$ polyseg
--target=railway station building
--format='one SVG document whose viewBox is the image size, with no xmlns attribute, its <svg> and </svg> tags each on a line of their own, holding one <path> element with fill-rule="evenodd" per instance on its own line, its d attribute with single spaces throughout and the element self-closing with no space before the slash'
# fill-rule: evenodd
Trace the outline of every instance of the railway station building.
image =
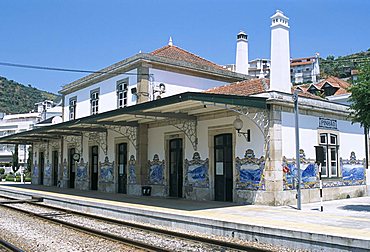
<svg viewBox="0 0 370 252">
<path fill-rule="evenodd" d="M 289 30 L 288 18 L 278 10 L 271 18 L 271 68 L 270 79 L 253 79 L 243 71 L 233 72 L 176 46 L 170 40 L 169 44 L 150 53 L 140 53 L 66 85 L 60 91 L 63 98 L 63 123 L 44 127 L 1 138 L 0 143 L 19 143 L 33 145 L 32 184 L 127 194 L 205 200 L 227 201 L 241 203 L 277 205 L 293 204 L 296 200 L 297 170 L 295 157 L 294 116 L 292 93 L 296 88 L 292 87 L 290 80 Z M 321 168 L 325 200 L 367 195 L 369 186 L 369 177 L 364 129 L 350 120 L 348 106 L 317 96 L 304 87 L 299 87 L 300 166 L 302 170 L 302 202 L 312 202 L 320 200 L 318 172 Z M 316 164 L 316 145 L 324 149 L 324 162 L 320 169 Z M 238 33 L 237 48 L 244 49 L 248 38 L 245 33 Z M 332 80 L 320 86 L 339 90 Z M 237 53 L 247 53 L 247 50 L 237 50 Z M 239 69 L 249 65 L 243 63 Z"/>
</svg>

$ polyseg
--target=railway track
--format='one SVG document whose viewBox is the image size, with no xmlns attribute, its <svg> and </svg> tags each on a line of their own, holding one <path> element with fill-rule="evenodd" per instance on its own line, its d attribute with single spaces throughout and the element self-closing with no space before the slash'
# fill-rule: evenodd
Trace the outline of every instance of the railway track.
<svg viewBox="0 0 370 252">
<path fill-rule="evenodd" d="M 76 224 L 69 221 L 62 220 L 63 216 L 69 216 L 69 218 L 76 216 L 93 220 L 97 220 L 103 223 L 118 225 L 122 227 L 138 230 L 141 232 L 150 232 L 151 235 L 164 236 L 167 240 L 171 240 L 175 241 L 180 240 L 185 242 L 198 244 L 198 247 L 210 248 L 210 250 L 229 251 L 239 251 L 262 252 L 270 251 L 252 246 L 251 246 L 203 237 L 196 236 L 188 234 L 176 232 L 171 230 L 166 230 L 140 224 L 122 221 L 99 216 L 78 212 L 57 207 L 33 202 L 22 203 L 28 205 L 29 205 L 53 211 L 53 212 L 47 212 L 37 213 L 37 212 L 12 206 L 14 204 L 2 204 L 2 206 L 22 212 L 26 214 L 75 229 L 87 233 L 122 243 L 132 246 L 136 248 L 148 251 L 174 251 L 174 249 L 163 246 L 154 245 L 147 241 L 141 241 L 134 239 L 121 236 L 107 231 L 103 231 L 98 229 L 85 226 L 80 224 Z M 2 197 L 11 200 L 19 200 L 17 199 L 0 195 Z"/>
<path fill-rule="evenodd" d="M 0 239 L 0 251 L 2 252 L 2 251 L 6 252 L 4 251 L 13 252 L 23 252 L 23 250 L 10 243 L 9 242 L 2 239 Z"/>
</svg>

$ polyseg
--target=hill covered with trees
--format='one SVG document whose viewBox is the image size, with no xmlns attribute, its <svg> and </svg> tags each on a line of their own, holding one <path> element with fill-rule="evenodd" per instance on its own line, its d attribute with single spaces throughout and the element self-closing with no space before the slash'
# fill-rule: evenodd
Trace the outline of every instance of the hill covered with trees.
<svg viewBox="0 0 370 252">
<path fill-rule="evenodd" d="M 16 82 L 0 76 L 0 111 L 8 114 L 23 113 L 29 112 L 34 109 L 35 103 L 40 102 L 44 100 L 51 100 L 57 102 L 61 97 L 55 94 L 40 90 L 30 85 L 26 86 Z"/>
<path fill-rule="evenodd" d="M 320 65 L 321 77 L 325 78 L 328 76 L 334 76 L 340 78 L 346 78 L 351 77 L 351 70 L 357 70 L 363 63 L 370 62 L 370 48 L 366 51 L 357 53 L 345 56 L 340 56 L 336 58 L 333 55 L 329 55 L 326 59 L 322 58 L 320 60 Z"/>
</svg>

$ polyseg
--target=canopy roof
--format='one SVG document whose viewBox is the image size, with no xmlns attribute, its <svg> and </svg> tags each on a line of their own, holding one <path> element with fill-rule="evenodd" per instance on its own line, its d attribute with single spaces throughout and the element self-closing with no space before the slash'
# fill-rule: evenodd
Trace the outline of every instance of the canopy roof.
<svg viewBox="0 0 370 252">
<path fill-rule="evenodd" d="M 135 127 L 142 123 L 149 123 L 159 121 L 164 121 L 170 119 L 181 119 L 196 120 L 197 116 L 219 110 L 223 110 L 228 106 L 232 107 L 237 106 L 243 106 L 259 108 L 266 108 L 266 98 L 256 97 L 251 97 L 232 95 L 187 92 L 157 100 L 143 103 L 98 114 L 78 119 L 19 133 L 0 138 L 0 144 L 31 144 L 35 142 L 43 142 L 48 140 L 59 139 L 63 136 L 74 135 L 80 136 L 84 132 L 103 132 L 107 131 L 107 125 L 126 126 L 131 126 Z"/>
</svg>

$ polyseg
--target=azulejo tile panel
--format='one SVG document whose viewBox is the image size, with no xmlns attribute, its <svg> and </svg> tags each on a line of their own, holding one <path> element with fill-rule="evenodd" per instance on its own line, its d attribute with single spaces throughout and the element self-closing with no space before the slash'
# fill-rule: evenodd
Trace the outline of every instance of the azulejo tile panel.
<svg viewBox="0 0 370 252">
<path fill-rule="evenodd" d="M 155 185 L 163 185 L 164 183 L 164 174 L 165 164 L 164 160 L 160 161 L 159 158 L 158 154 L 155 154 L 153 158 L 153 161 L 148 161 L 149 171 L 148 184 Z"/>
<path fill-rule="evenodd" d="M 247 149 L 243 158 L 236 157 L 236 189 L 241 190 L 265 190 L 265 183 L 263 174 L 265 166 L 265 161 L 264 157 L 256 158 L 253 149 Z"/>
<path fill-rule="evenodd" d="M 107 182 L 114 183 L 114 162 L 109 162 L 109 161 L 108 157 L 105 157 L 105 161 L 102 163 L 100 163 L 100 173 L 99 182 Z"/>
<path fill-rule="evenodd" d="M 137 180 L 136 179 L 136 163 L 135 156 L 131 154 L 128 166 L 128 183 L 131 184 L 136 184 Z"/>
<path fill-rule="evenodd" d="M 345 159 L 340 158 L 340 170 L 338 171 L 341 176 L 337 178 L 334 178 L 329 180 L 323 179 L 323 188 L 344 186 L 361 185 L 365 185 L 365 177 L 364 160 L 357 160 L 354 152 L 351 152 L 350 159 L 343 160 Z M 306 159 L 305 155 L 304 150 L 300 149 L 300 161 L 301 175 L 302 181 L 301 188 L 307 188 L 319 188 L 318 167 L 313 159 Z M 282 165 L 284 173 L 284 190 L 289 190 L 296 189 L 297 182 L 298 172 L 295 159 L 288 159 L 283 156 L 283 163 Z"/>
<path fill-rule="evenodd" d="M 209 166 L 209 159 L 202 160 L 199 153 L 198 152 L 194 152 L 192 159 L 192 160 L 185 159 L 185 186 L 191 187 L 208 188 L 209 186 L 209 174 L 208 170 Z"/>
<path fill-rule="evenodd" d="M 77 173 L 76 180 L 80 181 L 84 181 L 88 180 L 87 172 L 88 166 L 88 162 L 85 163 L 83 158 L 81 158 L 81 159 L 77 166 Z"/>
<path fill-rule="evenodd" d="M 38 168 L 38 166 L 36 160 L 33 167 L 33 171 L 32 176 L 34 177 L 38 177 L 38 171 L 39 173 Z"/>
</svg>

